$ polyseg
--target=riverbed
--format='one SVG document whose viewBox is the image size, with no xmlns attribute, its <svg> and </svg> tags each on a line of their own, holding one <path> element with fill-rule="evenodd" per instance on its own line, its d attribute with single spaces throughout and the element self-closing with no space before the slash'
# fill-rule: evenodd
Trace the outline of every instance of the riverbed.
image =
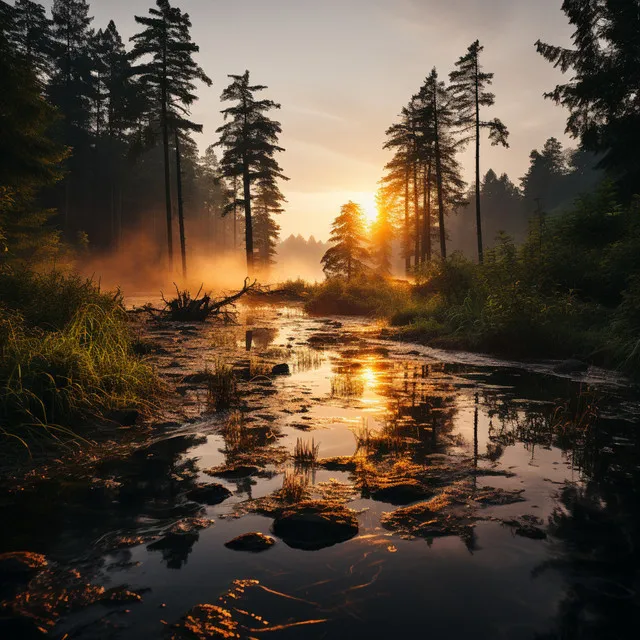
<svg viewBox="0 0 640 640">
<path fill-rule="evenodd" d="M 298 305 L 242 307 L 235 325 L 140 322 L 144 338 L 159 347 L 149 356 L 171 389 L 173 399 L 145 442 L 130 453 L 98 461 L 91 477 L 44 479 L 4 499 L 0 552 L 25 551 L 43 554 L 48 564 L 28 582 L 4 593 L 16 616 L 28 620 L 13 637 L 102 638 L 118 639 L 223 637 L 348 638 L 628 638 L 640 615 L 639 576 L 640 493 L 639 396 L 632 384 L 616 374 L 592 368 L 579 374 L 554 373 L 555 362 L 507 362 L 475 354 L 452 353 L 380 339 L 381 326 L 369 319 L 308 317 Z M 357 522 L 356 535 L 304 545 L 273 532 L 285 479 L 304 490 L 306 500 L 327 501 L 349 511 Z M 232 366 L 238 386 L 231 407 L 214 406 L 208 374 Z M 276 543 L 257 553 L 225 547 L 226 542 L 252 531 L 267 535 Z M 193 500 L 193 488 L 214 483 L 231 492 L 222 502 Z M 293 460 L 296 443 L 318 449 L 314 461 Z M 429 517 L 413 508 L 430 502 Z M 231 440 L 240 431 L 247 439 Z"/>
</svg>

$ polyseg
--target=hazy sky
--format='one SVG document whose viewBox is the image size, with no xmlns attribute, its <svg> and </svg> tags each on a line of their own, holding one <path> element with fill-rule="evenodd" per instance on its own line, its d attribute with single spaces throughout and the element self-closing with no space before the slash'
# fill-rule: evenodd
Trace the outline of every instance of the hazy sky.
<svg viewBox="0 0 640 640">
<path fill-rule="evenodd" d="M 495 72 L 496 105 L 485 113 L 487 117 L 500 117 L 511 130 L 510 149 L 493 148 L 486 142 L 482 170 L 507 171 L 515 182 L 527 169 L 529 152 L 553 135 L 561 138 L 567 113 L 542 97 L 543 92 L 552 88 L 561 76 L 535 51 L 534 43 L 538 38 L 559 44 L 567 43 L 571 31 L 560 8 L 562 0 L 173 0 L 193 19 L 193 38 L 200 47 L 199 62 L 213 81 L 213 87 L 200 89 L 200 99 L 193 109 L 194 120 L 204 124 L 204 132 L 198 141 L 202 150 L 216 139 L 215 129 L 221 124 L 219 95 L 228 82 L 226 75 L 250 69 L 253 82 L 270 86 L 264 94 L 283 105 L 277 116 L 283 127 L 281 164 L 291 180 L 282 187 L 288 201 L 287 212 L 280 217 L 283 238 L 292 232 L 327 239 L 331 222 L 346 200 L 370 201 L 389 155 L 381 149 L 385 131 L 434 65 L 444 79 L 457 59 L 477 37 L 485 47 L 483 62 L 487 71 Z M 112 17 L 126 39 L 136 30 L 133 14 L 145 14 L 155 0 L 92 0 L 93 27 L 105 26 Z M 468 177 L 472 168 L 472 157 L 467 153 L 461 158 Z"/>
</svg>

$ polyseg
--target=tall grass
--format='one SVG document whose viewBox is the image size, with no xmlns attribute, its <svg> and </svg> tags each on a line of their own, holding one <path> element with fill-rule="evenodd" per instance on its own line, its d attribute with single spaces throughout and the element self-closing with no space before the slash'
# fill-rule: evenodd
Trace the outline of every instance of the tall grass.
<svg viewBox="0 0 640 640">
<path fill-rule="evenodd" d="M 120 292 L 102 292 L 99 284 L 76 275 L 57 272 L 39 273 L 22 270 L 13 272 L 5 271 L 0 276 L 0 433 L 29 446 L 37 442 L 47 445 L 52 439 L 65 440 L 87 435 L 87 427 L 99 420 L 110 417 L 115 410 L 147 409 L 161 386 L 154 371 L 143 358 L 135 353 L 135 342 L 129 327 Z"/>
<path fill-rule="evenodd" d="M 309 442 L 297 437 L 297 439 L 293 454 L 294 462 L 298 465 L 312 465 L 316 463 L 318 459 L 319 449 L 319 444 L 316 444 L 314 439 Z"/>
<path fill-rule="evenodd" d="M 208 375 L 207 384 L 207 403 L 210 408 L 217 412 L 228 410 L 234 403 L 238 397 L 236 376 L 232 367 L 221 362 L 216 362 L 213 372 L 207 371 Z"/>
</svg>

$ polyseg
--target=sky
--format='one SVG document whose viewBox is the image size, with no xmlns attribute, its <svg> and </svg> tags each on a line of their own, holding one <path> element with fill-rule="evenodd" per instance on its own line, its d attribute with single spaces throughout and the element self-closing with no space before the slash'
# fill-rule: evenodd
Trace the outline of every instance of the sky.
<svg viewBox="0 0 640 640">
<path fill-rule="evenodd" d="M 240 74 L 250 69 L 252 82 L 269 86 L 263 95 L 283 105 L 275 116 L 282 124 L 281 144 L 286 150 L 278 159 L 290 180 L 281 187 L 289 203 L 279 219 L 283 238 L 292 233 L 326 240 L 341 205 L 352 198 L 371 212 L 374 194 L 389 156 L 382 148 L 386 130 L 435 65 L 444 80 L 454 64 L 476 38 L 486 47 L 482 59 L 486 71 L 494 72 L 495 106 L 485 111 L 485 118 L 499 117 L 510 129 L 510 148 L 494 147 L 483 140 L 482 171 L 507 172 L 516 183 L 526 172 L 530 150 L 541 147 L 550 135 L 563 139 L 566 112 L 543 97 L 543 93 L 553 88 L 563 76 L 535 51 L 536 39 L 566 46 L 572 33 L 561 8 L 561 0 L 172 0 L 193 20 L 192 38 L 200 47 L 198 61 L 214 83 L 211 88 L 201 86 L 192 118 L 205 126 L 197 141 L 202 150 L 217 140 L 216 129 L 221 123 L 219 95 L 228 83 L 227 74 Z M 146 14 L 154 0 L 89 0 L 96 30 L 113 19 L 125 39 L 137 31 L 133 16 Z M 460 156 L 467 180 L 472 177 L 473 160 L 471 148 Z"/>
</svg>

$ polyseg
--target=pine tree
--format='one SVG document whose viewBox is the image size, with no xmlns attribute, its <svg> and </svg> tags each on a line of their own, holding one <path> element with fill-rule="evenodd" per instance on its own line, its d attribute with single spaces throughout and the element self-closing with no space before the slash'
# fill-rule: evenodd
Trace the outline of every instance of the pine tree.
<svg viewBox="0 0 640 640">
<path fill-rule="evenodd" d="M 561 143 L 553 136 L 546 141 L 541 152 L 534 149 L 530 154 L 530 165 L 528 171 L 521 180 L 526 206 L 532 211 L 540 206 L 548 210 L 553 209 L 564 200 L 563 187 L 563 179 L 568 174 L 567 159 Z"/>
<path fill-rule="evenodd" d="M 456 122 L 456 116 L 451 93 L 443 82 L 439 80 L 435 67 L 426 79 L 420 91 L 419 96 L 422 106 L 420 113 L 425 140 L 429 141 L 432 157 L 432 165 L 435 172 L 436 194 L 437 195 L 440 254 L 443 261 L 447 256 L 445 218 L 447 212 L 461 205 L 464 200 L 463 196 L 464 184 L 460 174 L 460 167 L 456 157 L 460 144 L 455 140 L 454 133 Z"/>
<path fill-rule="evenodd" d="M 34 70 L 38 78 L 42 80 L 51 72 L 51 58 L 53 51 L 53 46 L 51 30 L 51 20 L 47 17 L 44 6 L 30 0 L 16 0 L 14 10 L 15 41 L 17 50 L 24 58 L 27 65 Z"/>
<path fill-rule="evenodd" d="M 333 246 L 328 249 L 322 258 L 323 270 L 328 277 L 335 277 L 346 276 L 347 281 L 366 272 L 367 268 L 366 263 L 370 258 L 366 243 L 364 215 L 361 207 L 350 200 L 348 203 L 342 206 L 340 214 L 333 222 L 330 242 Z"/>
<path fill-rule="evenodd" d="M 4 257 L 30 259 L 55 242 L 56 235 L 44 225 L 53 213 L 41 208 L 36 199 L 41 189 L 52 185 L 62 177 L 61 165 L 68 151 L 51 138 L 50 131 L 57 118 L 56 111 L 41 97 L 41 86 L 36 74 L 36 69 L 15 49 L 15 43 L 9 40 L 5 21 L 0 28 L 0 85 L 3 89 L 0 93 L 0 210 L 0 235 L 7 250 Z"/>
<path fill-rule="evenodd" d="M 498 119 L 487 121 L 481 120 L 480 108 L 494 105 L 496 96 L 485 88 L 492 84 L 494 74 L 483 72 L 479 57 L 484 49 L 477 40 L 469 46 L 467 53 L 456 62 L 456 70 L 450 73 L 451 89 L 455 101 L 454 105 L 458 112 L 459 122 L 464 133 L 473 132 L 469 137 L 475 140 L 475 167 L 476 223 L 479 263 L 483 263 L 483 245 L 480 188 L 480 137 L 481 129 L 488 130 L 490 142 L 494 145 L 500 144 L 508 148 L 507 140 L 509 133 L 504 124 Z"/>
<path fill-rule="evenodd" d="M 155 119 L 159 124 L 162 135 L 164 159 L 165 201 L 169 268 L 173 269 L 172 203 L 171 196 L 169 142 L 172 131 L 176 142 L 176 165 L 180 162 L 179 145 L 180 131 L 200 131 L 203 127 L 188 120 L 189 108 L 196 101 L 195 88 L 196 79 L 210 86 L 212 82 L 192 57 L 200 48 L 191 41 L 190 31 L 191 23 L 188 15 L 171 6 L 168 0 L 157 0 L 157 9 L 151 8 L 148 17 L 135 16 L 136 22 L 143 26 L 143 30 L 132 37 L 134 45 L 131 55 L 133 60 L 145 59 L 134 70 L 140 82 L 147 86 L 155 99 Z M 184 220 L 179 200 L 179 220 L 183 275 L 186 276 L 186 248 L 184 234 Z M 181 172 L 177 170 L 177 178 L 180 191 Z"/>
<path fill-rule="evenodd" d="M 242 75 L 229 75 L 232 81 L 222 94 L 221 99 L 225 101 L 232 101 L 237 103 L 221 111 L 226 123 L 216 131 L 221 135 L 217 144 L 223 148 L 221 164 L 225 178 L 242 178 L 242 198 L 235 198 L 234 205 L 243 205 L 245 216 L 245 242 L 248 274 L 253 275 L 255 262 L 254 251 L 254 222 L 252 216 L 252 186 L 257 183 L 276 184 L 278 179 L 287 180 L 274 156 L 278 152 L 285 151 L 277 144 L 281 129 L 280 123 L 269 118 L 266 113 L 274 109 L 279 109 L 280 105 L 270 100 L 256 100 L 254 94 L 268 87 L 261 85 L 250 85 L 248 70 Z"/>
<path fill-rule="evenodd" d="M 371 257 L 377 273 L 381 276 L 386 278 L 391 276 L 392 268 L 392 243 L 394 235 L 394 227 L 392 221 L 391 210 L 382 190 L 379 190 L 376 196 L 376 200 L 377 216 L 371 230 Z"/>
<path fill-rule="evenodd" d="M 278 241 L 280 228 L 273 218 L 274 215 L 281 214 L 284 210 L 283 206 L 286 201 L 277 185 L 272 180 L 258 182 L 255 195 L 255 209 L 253 218 L 254 228 L 254 242 L 257 252 L 258 264 L 263 274 L 268 274 L 270 268 L 275 262 L 276 249 Z"/>
<path fill-rule="evenodd" d="M 637 0 L 563 0 L 562 9 L 574 28 L 572 49 L 554 46 L 538 41 L 535 46 L 541 55 L 564 73 L 569 73 L 571 77 L 567 83 L 557 85 L 546 97 L 569 109 L 566 131 L 581 142 L 586 151 L 602 154 L 599 166 L 608 171 L 618 182 L 623 193 L 628 197 L 637 192 L 640 181 L 640 158 L 636 150 L 640 147 L 640 112 L 638 108 L 638 69 L 640 65 L 640 47 L 638 37 L 640 30 L 640 13 Z"/>
</svg>

